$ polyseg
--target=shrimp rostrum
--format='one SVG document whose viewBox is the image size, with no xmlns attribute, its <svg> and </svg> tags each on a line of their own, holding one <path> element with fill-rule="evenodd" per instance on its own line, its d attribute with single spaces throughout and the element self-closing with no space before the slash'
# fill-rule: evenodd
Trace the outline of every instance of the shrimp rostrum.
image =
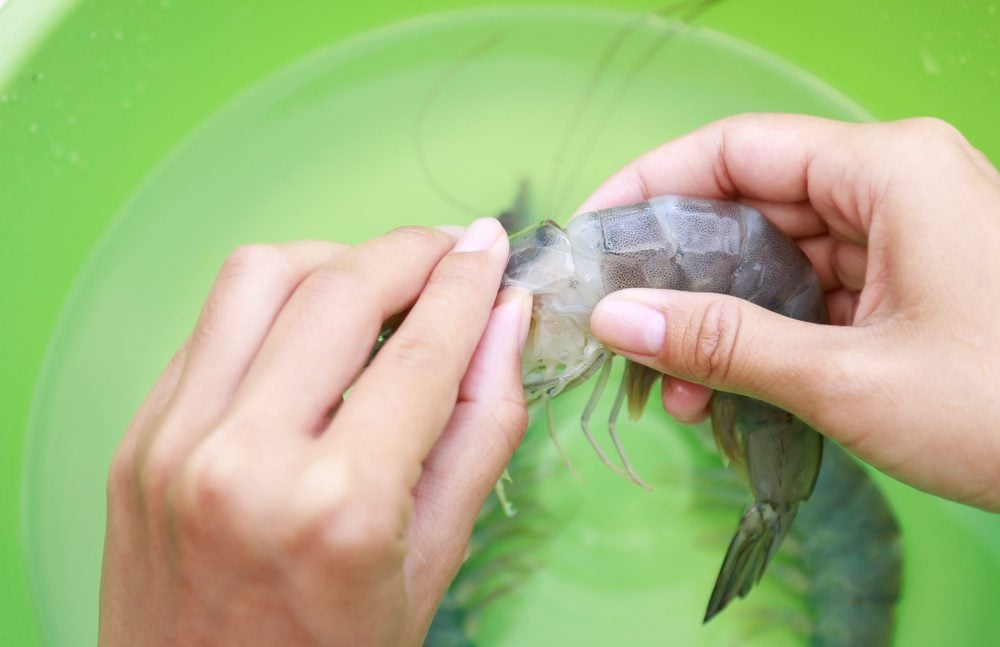
<svg viewBox="0 0 1000 647">
<path fill-rule="evenodd" d="M 534 294 L 532 323 L 522 360 L 523 383 L 528 401 L 548 400 L 598 374 L 596 386 L 582 417 L 582 429 L 601 458 L 618 472 L 589 432 L 589 418 L 608 380 L 613 354 L 589 332 L 589 314 L 600 299 L 615 290 L 643 287 L 721 293 L 743 298 L 783 315 L 811 322 L 827 321 L 823 292 L 806 256 L 756 210 L 736 203 L 677 196 L 662 196 L 637 204 L 596 211 L 578 216 L 564 229 L 548 220 L 511 236 L 511 254 L 503 284 L 522 288 Z M 711 400 L 712 427 L 719 450 L 744 477 L 753 495 L 728 549 L 707 608 L 706 622 L 737 596 L 744 597 L 758 581 L 788 533 L 800 505 L 812 494 L 822 462 L 823 438 L 798 418 L 772 405 L 748 397 L 719 392 Z M 641 484 L 614 433 L 614 420 L 625 399 L 634 418 L 641 412 L 658 374 L 629 361 L 612 410 L 609 432 L 627 474 Z"/>
</svg>

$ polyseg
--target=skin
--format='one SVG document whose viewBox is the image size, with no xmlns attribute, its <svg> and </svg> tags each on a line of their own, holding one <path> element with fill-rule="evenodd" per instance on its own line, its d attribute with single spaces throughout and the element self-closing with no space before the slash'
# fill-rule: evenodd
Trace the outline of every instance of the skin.
<svg viewBox="0 0 1000 647">
<path fill-rule="evenodd" d="M 318 241 L 237 249 L 221 269 L 197 325 L 138 412 L 113 459 L 108 488 L 108 520 L 101 590 L 100 645 L 418 645 L 444 592 L 462 563 L 474 518 L 519 443 L 526 424 L 518 358 L 530 316 L 530 300 L 518 294 L 496 294 L 507 257 L 507 239 L 495 219 L 475 222 L 458 242 L 449 233 L 429 228 L 403 228 L 353 248 Z M 383 320 L 412 307 L 410 314 L 367 369 L 363 368 Z"/>
<path fill-rule="evenodd" d="M 235 251 L 221 269 L 194 330 L 136 414 L 113 459 L 108 486 L 108 520 L 101 587 L 100 642 L 101 646 L 295 644 L 419 645 L 441 597 L 463 560 L 475 516 L 523 435 L 526 419 L 518 363 L 531 305 L 522 294 L 496 294 L 507 256 L 507 240 L 496 222 L 487 218 L 465 231 L 405 228 L 355 247 L 317 242 L 249 246 Z M 634 202 L 667 192 L 738 199 L 757 207 L 800 244 L 822 278 L 836 327 L 791 322 L 741 301 L 714 295 L 635 290 L 610 295 L 593 312 L 592 329 L 617 352 L 676 377 L 664 381 L 664 406 L 686 421 L 703 416 L 712 387 L 753 395 L 788 409 L 869 462 L 916 487 L 988 509 L 1000 511 L 1000 397 L 1000 293 L 993 284 L 1000 264 L 1000 174 L 950 126 L 930 120 L 856 126 L 806 117 L 755 115 L 719 121 L 639 158 L 603 185 L 581 210 Z M 367 369 L 369 345 L 386 319 L 409 309 L 409 316 Z"/>
<path fill-rule="evenodd" d="M 718 121 L 643 155 L 610 178 L 579 211 L 645 200 L 653 195 L 684 194 L 739 200 L 758 209 L 801 246 L 821 278 L 834 327 L 795 322 L 738 299 L 719 295 L 631 289 L 608 296 L 595 309 L 590 323 L 596 336 L 619 353 L 673 377 L 664 380 L 663 407 L 685 422 L 702 419 L 713 388 L 749 395 L 785 408 L 872 465 L 922 490 L 993 511 L 1000 511 L 1000 294 L 995 285 L 1000 265 L 1000 173 L 951 126 L 935 119 L 919 119 L 879 124 L 850 124 L 803 116 L 745 115 Z"/>
</svg>

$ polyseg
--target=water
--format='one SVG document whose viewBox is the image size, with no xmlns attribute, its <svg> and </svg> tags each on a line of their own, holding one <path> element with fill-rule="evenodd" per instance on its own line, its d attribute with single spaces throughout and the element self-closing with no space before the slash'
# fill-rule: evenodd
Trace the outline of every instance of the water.
<svg viewBox="0 0 1000 647">
<path fill-rule="evenodd" d="M 61 645 L 93 642 L 104 518 L 104 480 L 110 455 L 132 413 L 192 324 L 214 274 L 227 252 L 240 243 L 315 238 L 355 242 L 407 223 L 462 223 L 507 206 L 521 178 L 532 180 L 536 203 L 550 206 L 541 216 L 564 219 L 597 183 L 636 154 L 719 116 L 744 111 L 797 111 L 848 119 L 865 119 L 864 111 L 812 78 L 762 52 L 709 31 L 688 31 L 662 45 L 632 81 L 635 58 L 664 36 L 666 22 L 650 20 L 634 33 L 598 84 L 567 147 L 561 147 L 562 133 L 605 46 L 634 16 L 608 12 L 498 9 L 449 14 L 390 27 L 317 53 L 255 86 L 190 135 L 137 190 L 92 256 L 67 304 L 36 393 L 26 477 L 28 563 L 45 641 Z M 486 644 L 607 644 L 611 639 L 630 644 L 725 644 L 747 637 L 769 604 L 794 609 L 794 597 L 774 583 L 702 630 L 699 620 L 736 513 L 721 518 L 692 509 L 685 485 L 690 469 L 684 444 L 662 417 L 622 429 L 638 468 L 658 489 L 651 496 L 608 474 L 570 432 L 563 435 L 585 480 L 581 486 L 563 475 L 544 496 L 577 498 L 580 511 L 540 557 L 545 565 L 524 586 L 489 607 L 479 631 Z M 910 560 L 899 634 L 901 644 L 969 643 L 992 622 L 994 636 L 1000 628 L 986 601 L 997 596 L 1000 573 L 983 540 L 968 529 L 934 532 L 953 523 L 949 511 L 929 499 L 897 487 L 890 491 L 901 512 Z M 795 642 L 794 635 L 779 628 L 766 634 L 772 644 Z M 559 410 L 570 428 L 579 397 Z M 560 150 L 567 163 L 554 169 Z"/>
</svg>

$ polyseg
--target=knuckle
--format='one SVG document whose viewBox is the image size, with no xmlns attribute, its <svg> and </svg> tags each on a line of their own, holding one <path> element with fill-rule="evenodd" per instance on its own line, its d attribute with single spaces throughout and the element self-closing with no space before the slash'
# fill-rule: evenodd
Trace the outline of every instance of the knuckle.
<svg viewBox="0 0 1000 647">
<path fill-rule="evenodd" d="M 331 259 L 347 251 L 352 249 L 352 245 L 340 242 L 317 239 L 303 239 L 291 243 L 287 243 L 280 245 L 281 248 L 288 249 L 296 249 L 308 255 L 310 259 L 321 262 Z"/>
<path fill-rule="evenodd" d="M 298 289 L 299 295 L 314 306 L 296 310 L 299 325 L 307 338 L 320 337 L 327 335 L 334 320 L 335 309 L 344 308 L 350 304 L 352 311 L 364 316 L 373 316 L 378 309 L 373 302 L 377 298 L 367 280 L 352 266 L 344 264 L 333 264 L 316 271 L 302 282 Z"/>
<path fill-rule="evenodd" d="M 390 340 L 387 354 L 391 355 L 393 363 L 398 370 L 426 372 L 429 379 L 434 373 L 430 371 L 457 353 L 457 340 L 444 330 L 431 326 L 422 326 L 418 329 L 404 329 L 394 335 Z"/>
<path fill-rule="evenodd" d="M 351 266 L 346 264 L 334 263 L 318 270 L 312 274 L 301 284 L 300 289 L 308 293 L 311 297 L 336 300 L 346 298 L 364 297 L 368 290 L 368 285 L 364 278 Z"/>
<path fill-rule="evenodd" d="M 234 513 L 247 509 L 244 499 L 244 481 L 240 475 L 254 472 L 246 466 L 242 451 L 234 447 L 219 448 L 215 443 L 207 442 L 196 449 L 183 467 L 177 478 L 176 489 L 172 503 L 181 527 L 201 529 L 204 522 L 209 520 L 216 524 L 233 518 Z"/>
<path fill-rule="evenodd" d="M 338 564 L 355 564 L 359 566 L 382 563 L 401 556 L 404 551 L 405 541 L 405 526 L 396 519 L 388 511 L 394 509 L 390 506 L 360 505 L 353 503 L 338 509 L 339 514 L 329 516 L 326 523 L 317 528 L 322 547 L 329 558 Z"/>
<path fill-rule="evenodd" d="M 500 432 L 498 436 L 504 444 L 503 449 L 508 455 L 512 455 L 519 445 L 529 421 L 529 417 L 523 399 L 508 398 L 500 401 L 492 409 L 490 414 L 496 427 Z"/>
<path fill-rule="evenodd" d="M 489 308 L 495 299 L 500 276 L 499 267 L 491 267 L 491 259 L 483 254 L 448 255 L 440 262 L 431 275 L 424 291 L 420 297 L 422 301 L 431 302 L 435 311 L 453 313 L 457 316 L 467 317 L 478 310 Z"/>
<path fill-rule="evenodd" d="M 888 140 L 889 147 L 898 158 L 904 160 L 927 160 L 929 155 L 931 160 L 941 163 L 952 163 L 958 155 L 966 153 L 973 148 L 962 133 L 950 123 L 936 117 L 918 117 L 891 123 L 886 125 L 891 136 Z M 943 154 L 945 159 L 940 159 Z"/>
<path fill-rule="evenodd" d="M 210 295 L 203 308 L 193 336 L 195 343 L 218 334 L 225 334 L 225 312 L 229 310 L 234 297 L 239 298 L 246 289 L 253 289 L 263 281 L 270 283 L 274 278 L 284 281 L 293 271 L 289 261 L 277 247 L 265 244 L 252 244 L 239 247 L 227 257 L 218 273 Z"/>
<path fill-rule="evenodd" d="M 174 477 L 177 468 L 175 458 L 162 441 L 158 442 L 154 440 L 142 457 L 134 462 L 131 476 L 127 477 L 137 482 L 139 488 L 145 500 L 160 500 L 164 498 Z"/>
<path fill-rule="evenodd" d="M 728 300 L 720 300 L 712 301 L 696 315 L 690 328 L 693 338 L 691 339 L 690 372 L 698 380 L 710 385 L 722 385 L 726 383 L 731 371 L 742 319 L 742 312 L 738 305 Z"/>
<path fill-rule="evenodd" d="M 449 246 L 453 243 L 453 239 L 447 234 L 431 227 L 421 226 L 404 226 L 394 229 L 389 232 L 388 236 L 401 241 L 423 246 L 438 247 L 445 245 Z"/>
<path fill-rule="evenodd" d="M 955 126 L 945 120 L 935 117 L 918 117 L 903 121 L 906 128 L 914 134 L 949 142 L 964 142 L 965 138 Z"/>
<path fill-rule="evenodd" d="M 519 438 L 526 429 L 529 422 L 529 416 L 524 401 L 523 396 L 517 400 L 505 401 L 508 406 L 500 408 L 506 414 L 503 418 L 506 422 L 504 428 L 514 432 Z"/>
<path fill-rule="evenodd" d="M 369 482 L 370 487 L 362 487 L 357 468 L 348 469 L 343 466 L 315 465 L 303 475 L 285 511 L 280 540 L 282 551 L 291 556 L 318 554 L 334 569 L 364 568 L 402 558 L 411 503 L 409 494 L 405 489 L 387 487 L 385 478 Z"/>
<path fill-rule="evenodd" d="M 267 244 L 248 244 L 236 248 L 226 259 L 219 273 L 219 280 L 223 282 L 248 276 L 253 276 L 262 273 L 285 273 L 290 270 L 288 260 L 278 247 Z"/>
<path fill-rule="evenodd" d="M 117 497 L 132 490 L 136 483 L 137 461 L 133 444 L 127 438 L 118 447 L 114 453 L 109 467 L 107 483 L 108 498 Z"/>
<path fill-rule="evenodd" d="M 483 277 L 489 275 L 491 259 L 483 254 L 467 254 L 451 254 L 442 259 L 430 276 L 429 285 L 468 290 L 474 288 L 483 289 Z"/>
</svg>

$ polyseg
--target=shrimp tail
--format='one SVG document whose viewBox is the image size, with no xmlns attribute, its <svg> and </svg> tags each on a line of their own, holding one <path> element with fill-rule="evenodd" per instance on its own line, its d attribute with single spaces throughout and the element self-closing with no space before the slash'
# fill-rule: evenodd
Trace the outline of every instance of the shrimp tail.
<svg viewBox="0 0 1000 647">
<path fill-rule="evenodd" d="M 792 525 L 798 506 L 794 505 L 780 508 L 765 502 L 758 502 L 749 506 L 741 520 L 736 533 L 729 547 L 710 598 L 704 619 L 705 623 L 726 607 L 736 596 L 745 597 L 761 577 Z"/>
<path fill-rule="evenodd" d="M 754 501 L 746 510 L 728 550 L 709 601 L 704 621 L 708 621 L 736 597 L 745 597 L 761 577 L 791 528 L 801 502 L 807 500 L 814 489 L 822 458 L 823 441 L 821 436 L 795 417 L 769 404 L 741 396 L 719 392 L 714 395 L 711 402 L 714 432 L 719 445 L 746 478 L 754 495 Z"/>
</svg>

